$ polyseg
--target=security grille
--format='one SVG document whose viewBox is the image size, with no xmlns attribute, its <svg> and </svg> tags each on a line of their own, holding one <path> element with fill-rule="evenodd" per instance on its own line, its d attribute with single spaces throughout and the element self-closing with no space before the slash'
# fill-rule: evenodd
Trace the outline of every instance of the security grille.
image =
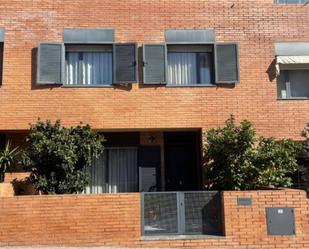
<svg viewBox="0 0 309 249">
<path fill-rule="evenodd" d="M 203 234 L 208 235 L 222 235 L 221 203 L 220 193 L 216 191 L 198 191 L 193 192 L 156 192 L 142 193 L 142 235 L 159 235 L 182 234 L 186 234 L 199 235 Z"/>
<path fill-rule="evenodd" d="M 173 234 L 177 233 L 178 229 L 178 222 L 177 199 L 177 193 L 166 193 L 163 195 L 160 193 L 153 193 L 151 194 L 143 194 L 143 201 L 144 205 L 143 210 L 143 217 L 144 223 L 143 230 L 145 235 L 158 234 Z"/>
<path fill-rule="evenodd" d="M 185 234 L 197 234 L 220 235 L 222 228 L 221 221 L 221 213 L 220 194 L 217 192 L 200 192 L 196 193 L 184 193 L 185 219 Z"/>
</svg>

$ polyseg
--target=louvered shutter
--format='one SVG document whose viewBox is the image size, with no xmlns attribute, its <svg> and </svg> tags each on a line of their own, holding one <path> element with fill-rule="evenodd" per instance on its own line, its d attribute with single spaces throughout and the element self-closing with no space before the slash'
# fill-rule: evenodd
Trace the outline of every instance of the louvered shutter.
<svg viewBox="0 0 309 249">
<path fill-rule="evenodd" d="M 37 71 L 37 84 L 62 84 L 63 80 L 63 69 L 64 61 L 63 57 L 64 49 L 64 45 L 60 43 L 40 43 L 38 47 Z"/>
<path fill-rule="evenodd" d="M 143 65 L 144 63 L 143 72 L 143 80 L 144 84 L 166 84 L 166 45 L 164 44 L 147 44 L 143 46 Z"/>
<path fill-rule="evenodd" d="M 137 65 L 136 59 L 137 61 L 136 54 L 136 44 L 114 44 L 113 49 L 114 58 L 113 62 L 114 66 L 113 65 L 114 71 L 114 84 L 130 83 L 138 81 L 137 80 L 136 74 L 137 76 L 136 67 L 137 69 L 136 63 Z"/>
<path fill-rule="evenodd" d="M 239 70 L 238 55 L 238 51 L 237 44 L 226 44 L 222 43 L 224 44 L 216 44 L 215 55 L 216 66 L 215 67 L 216 83 L 232 84 L 238 82 L 239 82 Z"/>
</svg>

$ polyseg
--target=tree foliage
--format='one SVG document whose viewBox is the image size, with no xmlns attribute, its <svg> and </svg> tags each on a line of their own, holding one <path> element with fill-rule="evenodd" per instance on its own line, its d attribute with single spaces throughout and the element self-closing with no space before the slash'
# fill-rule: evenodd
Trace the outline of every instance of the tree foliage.
<svg viewBox="0 0 309 249">
<path fill-rule="evenodd" d="M 301 150 L 299 158 L 300 165 L 298 182 L 299 186 L 297 187 L 300 187 L 306 190 L 309 197 L 309 122 L 306 127 L 304 129 L 302 135 L 304 137 L 304 141 L 303 139 Z"/>
<path fill-rule="evenodd" d="M 232 190 L 255 189 L 262 186 L 283 187 L 291 186 L 292 183 L 289 174 L 295 172 L 298 167 L 296 156 L 299 147 L 297 143 L 289 139 L 277 140 L 273 138 L 257 137 L 256 132 L 251 123 L 246 120 L 242 121 L 238 127 L 235 123 L 235 119 L 232 115 L 226 122 L 223 128 L 212 129 L 204 134 L 204 144 L 203 149 L 205 162 L 204 166 L 205 170 L 206 184 L 208 188 L 223 190 Z"/>
<path fill-rule="evenodd" d="M 82 192 L 89 183 L 89 174 L 87 170 L 93 159 L 97 157 L 102 153 L 104 138 L 100 135 L 91 129 L 90 125 L 80 125 L 70 128 L 62 127 L 59 120 L 53 124 L 49 121 L 43 122 L 39 120 L 35 125 L 31 125 L 30 132 L 26 139 L 28 147 L 23 156 L 23 163 L 25 167 L 31 174 L 28 180 L 34 185 L 36 189 L 46 194 L 69 194 Z"/>
</svg>

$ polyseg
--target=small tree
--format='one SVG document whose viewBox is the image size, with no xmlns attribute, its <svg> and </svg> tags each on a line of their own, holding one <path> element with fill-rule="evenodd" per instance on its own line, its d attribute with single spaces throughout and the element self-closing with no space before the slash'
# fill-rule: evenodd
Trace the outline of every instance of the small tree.
<svg viewBox="0 0 309 249">
<path fill-rule="evenodd" d="M 91 129 L 90 125 L 79 125 L 75 127 L 68 128 L 62 127 L 59 120 L 53 124 L 49 121 L 43 122 L 39 120 L 35 125 L 31 125 L 30 132 L 26 139 L 26 141 L 29 145 L 23 156 L 23 163 L 26 169 L 30 171 L 32 175 L 27 179 L 35 186 L 36 190 L 42 191 L 45 194 L 69 194 L 82 192 L 89 183 L 89 174 L 87 169 L 91 164 L 92 160 L 100 155 L 103 150 L 103 145 L 104 138 L 100 135 Z"/>
<path fill-rule="evenodd" d="M 291 186 L 291 178 L 287 175 L 297 170 L 297 161 L 295 159 L 298 147 L 296 143 L 289 139 L 276 141 L 274 138 L 257 138 L 255 130 L 250 122 L 246 120 L 242 121 L 239 126 L 236 126 L 234 117 L 232 116 L 226 122 L 224 128 L 212 129 L 204 134 L 204 151 L 206 184 L 208 188 L 223 190 L 224 189 L 232 189 L 236 190 L 247 189 L 254 189 L 260 186 L 267 186 L 284 187 Z"/>
</svg>

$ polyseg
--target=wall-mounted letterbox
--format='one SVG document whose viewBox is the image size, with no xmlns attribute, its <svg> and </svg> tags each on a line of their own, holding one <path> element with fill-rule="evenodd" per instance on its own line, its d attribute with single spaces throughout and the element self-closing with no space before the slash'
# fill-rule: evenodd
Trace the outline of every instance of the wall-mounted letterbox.
<svg viewBox="0 0 309 249">
<path fill-rule="evenodd" d="M 267 229 L 268 235 L 295 235 L 295 225 L 294 212 L 294 208 L 280 207 L 274 207 L 270 208 L 266 208 L 266 213 Z"/>
</svg>

